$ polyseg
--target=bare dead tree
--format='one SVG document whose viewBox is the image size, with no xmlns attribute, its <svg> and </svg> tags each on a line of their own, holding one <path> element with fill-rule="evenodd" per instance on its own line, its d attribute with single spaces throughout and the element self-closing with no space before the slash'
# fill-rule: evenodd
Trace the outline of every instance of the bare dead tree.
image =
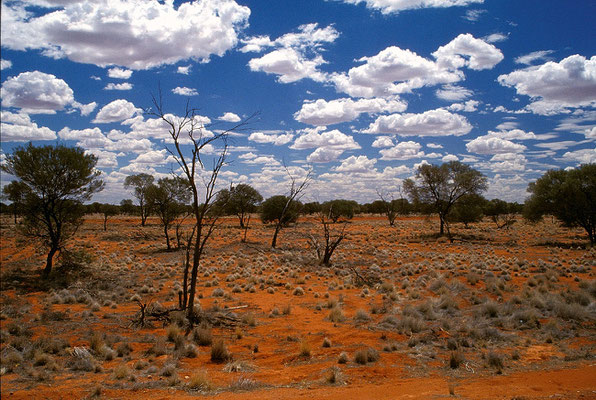
<svg viewBox="0 0 596 400">
<path fill-rule="evenodd" d="M 287 196 L 287 200 L 276 222 L 274 234 L 272 240 L 271 247 L 276 249 L 277 243 L 277 238 L 279 233 L 283 227 L 286 214 L 294 201 L 298 201 L 308 187 L 312 179 L 312 169 L 309 170 L 304 178 L 301 182 L 297 182 L 297 177 L 293 176 L 285 164 L 284 166 L 291 182 L 289 194 Z"/>
<path fill-rule="evenodd" d="M 381 191 L 377 189 L 377 194 L 383 203 L 384 207 L 384 212 L 389 222 L 390 226 L 394 226 L 398 213 L 397 208 L 394 202 L 394 198 L 391 194 L 390 201 L 386 200 L 387 196 L 384 196 Z"/>
<path fill-rule="evenodd" d="M 324 236 L 323 234 L 324 242 L 324 249 L 319 241 L 314 235 L 310 234 L 309 241 L 311 245 L 315 250 L 320 264 L 326 266 L 331 266 L 330 260 L 332 255 L 343 239 L 347 238 L 347 234 L 345 231 L 348 221 L 344 221 L 341 229 L 336 233 L 332 233 L 330 227 L 332 220 L 324 213 L 320 213 L 319 220 L 323 226 Z"/>
<path fill-rule="evenodd" d="M 188 100 L 182 116 L 176 117 L 170 114 L 166 114 L 160 88 L 158 97 L 152 96 L 152 100 L 154 108 L 147 111 L 148 115 L 161 119 L 168 127 L 168 132 L 173 142 L 174 148 L 165 147 L 176 161 L 182 172 L 182 177 L 187 180 L 192 196 L 191 209 L 195 220 L 192 234 L 189 239 L 187 254 L 187 262 L 185 266 L 183 280 L 183 298 L 182 303 L 191 327 L 194 320 L 194 305 L 197 280 L 201 259 L 206 245 L 216 226 L 217 214 L 210 213 L 217 192 L 216 185 L 221 169 L 225 166 L 228 153 L 228 134 L 245 126 L 256 114 L 252 116 L 230 129 L 208 134 L 204 125 L 200 119 L 196 109 L 191 107 Z M 203 159 L 205 147 L 216 142 L 224 146 L 214 160 L 210 169 L 206 168 Z M 190 152 L 182 150 L 183 141 L 188 141 Z M 203 181 L 203 193 L 199 192 L 197 180 Z M 189 257 L 192 249 L 192 261 Z"/>
</svg>

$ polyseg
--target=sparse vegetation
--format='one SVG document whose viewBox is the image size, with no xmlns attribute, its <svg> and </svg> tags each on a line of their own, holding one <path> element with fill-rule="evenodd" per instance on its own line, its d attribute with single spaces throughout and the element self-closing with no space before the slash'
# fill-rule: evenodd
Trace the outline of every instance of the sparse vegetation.
<svg viewBox="0 0 596 400">
<path fill-rule="evenodd" d="M 43 392 L 43 382 L 61 387 L 65 373 L 90 381 L 87 397 L 93 387 L 100 387 L 99 396 L 108 396 L 114 388 L 150 391 L 158 387 L 173 391 L 204 392 L 275 390 L 279 381 L 316 386 L 347 385 L 368 375 L 382 382 L 381 374 L 420 376 L 428 373 L 456 378 L 460 388 L 469 377 L 488 376 L 513 371 L 523 374 L 530 359 L 539 368 L 557 367 L 580 368 L 593 359 L 593 304 L 596 294 L 593 276 L 595 250 L 536 245 L 526 237 L 553 236 L 560 242 L 574 243 L 582 232 L 568 230 L 549 219 L 532 226 L 520 220 L 506 230 L 497 230 L 488 218 L 469 227 L 468 233 L 480 235 L 485 230 L 496 236 L 491 242 L 449 242 L 437 240 L 422 217 L 412 216 L 390 228 L 384 219 L 356 216 L 345 226 L 351 237 L 330 267 L 321 268 L 307 251 L 306 233 L 317 221 L 315 216 L 304 217 L 286 234 L 293 239 L 278 250 L 263 250 L 253 243 L 244 244 L 234 235 L 238 228 L 235 218 L 222 218 L 222 228 L 214 233 L 214 251 L 205 254 L 195 296 L 204 300 L 203 308 L 197 304 L 193 327 L 179 307 L 180 282 L 185 253 L 165 252 L 157 218 L 149 217 L 141 235 L 133 219 L 121 216 L 111 219 L 112 230 L 120 232 L 117 246 L 110 240 L 94 240 L 104 235 L 100 214 L 82 224 L 81 243 L 74 249 L 97 255 L 86 262 L 88 277 L 30 291 L 19 282 L 20 275 L 4 275 L 18 268 L 10 259 L 3 264 L 1 292 L 0 367 L 3 387 L 26 381 L 35 392 Z M 284 366 L 287 376 L 256 381 L 252 374 L 267 373 L 273 359 Z M 138 316 L 139 303 L 145 306 L 145 324 L 121 328 Z M 267 226 L 254 227 L 252 239 L 268 237 Z M 11 229 L 1 226 L 3 238 L 14 247 L 14 237 L 3 235 Z M 309 369 L 320 374 L 316 379 L 304 378 Z M 19 258 L 19 253 L 3 246 L 3 250 Z M 519 239 L 513 247 L 510 234 Z M 329 362 L 346 368 L 330 368 Z"/>
</svg>

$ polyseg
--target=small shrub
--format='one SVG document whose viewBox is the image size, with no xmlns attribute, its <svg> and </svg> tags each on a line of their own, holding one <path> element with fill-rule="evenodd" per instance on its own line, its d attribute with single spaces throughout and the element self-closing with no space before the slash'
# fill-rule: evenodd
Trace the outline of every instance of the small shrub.
<svg viewBox="0 0 596 400">
<path fill-rule="evenodd" d="M 464 359 L 463 353 L 460 351 L 452 351 L 450 356 L 449 365 L 451 369 L 457 369 L 463 363 Z"/>
<path fill-rule="evenodd" d="M 121 343 L 117 346 L 116 350 L 118 357 L 122 357 L 126 356 L 130 354 L 132 350 L 132 348 L 129 343 L 125 342 L 122 343 Z"/>
<path fill-rule="evenodd" d="M 375 348 L 369 348 L 357 350 L 354 355 L 354 362 L 363 365 L 367 364 L 369 362 L 373 362 L 378 361 L 380 357 L 379 353 Z"/>
<path fill-rule="evenodd" d="M 122 364 L 115 368 L 114 373 L 114 375 L 113 373 L 115 379 L 120 380 L 128 378 L 130 375 L 130 369 L 124 364 Z"/>
<path fill-rule="evenodd" d="M 288 303 L 288 304 L 283 307 L 282 312 L 283 315 L 290 315 L 291 311 L 291 304 Z"/>
<path fill-rule="evenodd" d="M 366 322 L 371 320 L 371 318 L 369 314 L 364 310 L 362 309 L 358 309 L 355 314 L 354 316 L 354 320 L 358 322 Z"/>
<path fill-rule="evenodd" d="M 146 368 L 149 365 L 147 361 L 143 360 L 139 360 L 137 361 L 136 361 L 133 367 L 137 370 L 142 370 Z"/>
<path fill-rule="evenodd" d="M 92 336 L 90 340 L 90 347 L 96 354 L 100 354 L 101 352 L 102 347 L 105 345 L 104 336 L 98 332 L 95 332 Z"/>
<path fill-rule="evenodd" d="M 3 353 L 0 359 L 0 363 L 4 369 L 5 367 L 7 372 L 13 372 L 15 368 L 19 365 L 23 363 L 23 357 L 21 353 L 15 350 L 10 350 Z"/>
<path fill-rule="evenodd" d="M 229 390 L 234 391 L 245 391 L 252 390 L 259 387 L 261 385 L 257 381 L 243 376 L 239 376 L 234 380 L 230 383 Z"/>
<path fill-rule="evenodd" d="M 213 340 L 212 336 L 211 329 L 205 326 L 194 329 L 192 335 L 192 339 L 197 345 L 202 346 L 209 346 L 212 344 Z"/>
<path fill-rule="evenodd" d="M 356 351 L 354 355 L 354 362 L 356 362 L 358 364 L 365 365 L 367 362 L 368 358 L 366 349 L 360 349 Z"/>
<path fill-rule="evenodd" d="M 369 347 L 367 350 L 367 361 L 370 362 L 375 362 L 379 360 L 380 356 L 379 352 L 376 349 L 372 348 Z"/>
<path fill-rule="evenodd" d="M 332 366 L 327 372 L 325 376 L 325 379 L 327 383 L 332 384 L 343 384 L 344 382 L 344 378 L 340 368 L 336 366 Z"/>
<path fill-rule="evenodd" d="M 487 358 L 487 362 L 489 366 L 494 368 L 501 371 L 504 366 L 503 356 L 500 354 L 496 353 L 492 351 L 489 351 L 486 358 Z"/>
<path fill-rule="evenodd" d="M 307 341 L 306 340 L 302 340 L 300 343 L 300 354 L 299 352 L 300 357 L 306 358 L 310 358 L 311 356 L 311 348 Z"/>
<path fill-rule="evenodd" d="M 387 352 L 391 352 L 399 350 L 398 349 L 398 344 L 395 342 L 389 342 L 391 343 L 386 343 L 383 347 L 383 351 Z"/>
<path fill-rule="evenodd" d="M 252 313 L 247 313 L 242 316 L 242 322 L 249 326 L 253 327 L 256 326 L 256 319 L 254 314 Z"/>
<path fill-rule="evenodd" d="M 75 371 L 84 371 L 89 372 L 98 370 L 98 366 L 96 362 L 91 354 L 86 348 L 82 347 L 75 347 L 72 351 L 70 360 L 67 361 L 66 366 Z"/>
<path fill-rule="evenodd" d="M 326 338 L 324 338 L 322 345 L 322 347 L 327 348 L 331 347 L 331 343 L 330 339 Z"/>
<path fill-rule="evenodd" d="M 176 372 L 176 368 L 177 370 L 175 363 L 171 363 L 171 362 L 165 364 L 160 372 L 160 375 L 165 377 L 169 377 L 173 376 Z"/>
<path fill-rule="evenodd" d="M 336 323 L 338 322 L 342 322 L 345 320 L 345 316 L 343 312 L 339 306 L 336 306 L 331 309 L 328 315 L 328 319 L 332 322 Z"/>
<path fill-rule="evenodd" d="M 498 317 L 499 313 L 499 306 L 496 302 L 488 301 L 482 305 L 481 310 L 482 315 L 483 315 L 489 318 L 494 318 Z"/>
<path fill-rule="evenodd" d="M 347 353 L 345 352 L 341 352 L 338 358 L 338 363 L 341 364 L 346 364 L 348 362 L 349 358 Z"/>
<path fill-rule="evenodd" d="M 152 347 L 147 350 L 147 353 L 150 354 L 154 355 L 158 357 L 167 354 L 167 349 L 166 344 L 164 339 L 160 338 L 152 346 Z"/>
<path fill-rule="evenodd" d="M 231 357 L 223 340 L 224 339 L 220 339 L 216 341 L 211 345 L 211 361 L 215 363 L 222 363 L 228 361 Z"/>
<path fill-rule="evenodd" d="M 189 344 L 185 346 L 184 346 L 182 350 L 181 355 L 187 358 L 194 358 L 198 357 L 199 353 L 199 351 L 197 347 L 193 344 Z"/>
<path fill-rule="evenodd" d="M 194 374 L 190 377 L 188 382 L 187 387 L 192 390 L 197 390 L 210 391 L 214 389 L 214 385 L 211 380 L 210 380 L 206 371 L 201 371 Z"/>
<path fill-rule="evenodd" d="M 167 329 L 167 340 L 174 343 L 182 336 L 180 328 L 176 325 L 170 325 Z"/>
</svg>

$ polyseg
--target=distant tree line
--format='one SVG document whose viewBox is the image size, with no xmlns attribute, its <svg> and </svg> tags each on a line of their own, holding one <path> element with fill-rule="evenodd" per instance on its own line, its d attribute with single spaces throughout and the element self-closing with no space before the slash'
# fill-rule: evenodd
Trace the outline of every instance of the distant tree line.
<svg viewBox="0 0 596 400">
<path fill-rule="evenodd" d="M 94 194 L 104 187 L 95 166 L 97 159 L 78 148 L 69 148 L 61 145 L 37 147 L 30 145 L 14 149 L 1 169 L 18 178 L 2 188 L 2 199 L 11 204 L 0 203 L 0 213 L 10 213 L 23 235 L 42 241 L 49 249 L 44 276 L 51 272 L 54 255 L 62 251 L 67 240 L 73 236 L 80 225 L 84 214 L 94 213 L 103 215 L 103 229 L 106 230 L 110 217 L 120 214 L 140 216 L 143 227 L 149 215 L 156 215 L 163 229 L 167 250 L 188 248 L 196 229 L 184 236 L 182 225 L 187 218 L 199 218 L 210 236 L 218 216 L 235 216 L 244 232 L 243 242 L 248 231 L 251 215 L 258 214 L 263 224 L 272 224 L 274 231 L 271 247 L 276 247 L 278 233 L 285 227 L 297 222 L 299 215 L 313 215 L 322 221 L 328 246 L 330 242 L 330 224 L 346 223 L 358 214 L 375 214 L 385 216 L 392 227 L 399 215 L 418 214 L 436 214 L 439 218 L 439 235 L 446 234 L 452 240 L 451 223 L 463 223 L 465 227 L 488 217 L 498 229 L 508 229 L 520 214 L 528 221 L 538 221 L 545 215 L 551 215 L 569 227 L 580 227 L 585 230 L 592 245 L 596 239 L 596 164 L 586 164 L 571 170 L 550 170 L 528 186 L 529 197 L 524 204 L 511 203 L 498 199 L 488 200 L 481 195 L 487 188 L 487 178 L 477 170 L 457 161 L 436 165 L 425 164 L 419 167 L 414 177 L 404 181 L 402 191 L 408 197 L 378 199 L 362 205 L 353 200 L 337 199 L 324 202 L 301 202 L 300 199 L 312 178 L 309 173 L 301 182 L 290 175 L 291 186 L 288 195 L 276 195 L 266 199 L 254 188 L 247 184 L 232 185 L 227 189 L 216 191 L 212 183 L 206 202 L 200 203 L 189 185 L 190 179 L 173 176 L 156 180 L 149 174 L 138 174 L 127 177 L 123 186 L 131 191 L 136 200 L 124 199 L 118 205 L 95 202 L 86 204 Z"/>
</svg>

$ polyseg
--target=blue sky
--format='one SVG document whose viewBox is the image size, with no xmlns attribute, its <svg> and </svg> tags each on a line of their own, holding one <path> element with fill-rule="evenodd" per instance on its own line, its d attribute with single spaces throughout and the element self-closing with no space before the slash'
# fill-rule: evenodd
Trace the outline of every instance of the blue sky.
<svg viewBox="0 0 596 400">
<path fill-rule="evenodd" d="M 116 203 L 132 196 L 122 188 L 127 175 L 144 172 L 166 177 L 176 166 L 167 152 L 167 130 L 143 111 L 151 106 L 151 94 L 162 88 L 167 113 L 181 114 L 188 98 L 207 124 L 206 131 L 226 129 L 255 112 L 261 113 L 248 128 L 232 137 L 229 163 L 219 183 L 250 183 L 266 197 L 288 191 L 287 169 L 298 178 L 312 167 L 315 178 L 304 201 L 346 198 L 364 202 L 375 200 L 378 192 L 397 196 L 401 180 L 412 176 L 420 163 L 440 164 L 452 160 L 463 161 L 489 177 L 488 198 L 524 201 L 527 184 L 551 168 L 569 168 L 596 161 L 596 58 L 594 54 L 596 3 L 592 1 L 426 0 L 306 0 L 295 1 L 205 0 L 197 2 L 132 0 L 33 0 L 2 2 L 1 38 L 2 158 L 23 143 L 78 145 L 99 157 L 98 166 L 107 185 L 93 200 Z M 3 186 L 13 178 L 2 175 Z M 207 150 L 217 155 L 219 146 Z"/>
</svg>

